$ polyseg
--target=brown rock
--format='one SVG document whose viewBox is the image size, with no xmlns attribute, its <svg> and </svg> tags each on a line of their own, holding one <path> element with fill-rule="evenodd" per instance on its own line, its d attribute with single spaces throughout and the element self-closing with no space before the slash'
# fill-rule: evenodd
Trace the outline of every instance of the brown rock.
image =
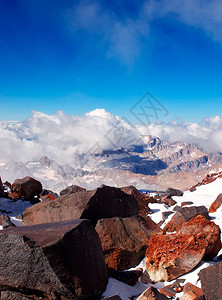
<svg viewBox="0 0 222 300">
<path fill-rule="evenodd" d="M 195 238 L 196 242 L 200 247 L 201 248 L 205 247 L 204 259 L 209 260 L 213 259 L 221 249 L 220 228 L 219 226 L 214 223 L 215 222 L 210 221 L 203 216 L 202 215 L 198 215 L 198 216 L 183 224 L 181 228 L 178 232 L 178 234 L 187 235 L 193 235 Z"/>
<path fill-rule="evenodd" d="M 102 294 L 106 287 L 108 279 L 107 268 L 105 264 L 101 247 L 98 236 L 90 222 L 87 220 L 73 220 L 62 222 L 23 227 L 19 227 L 11 228 L 0 231 L 0 290 L 10 290 L 16 292 L 24 291 L 26 293 L 40 297 L 44 299 L 84 299 L 88 297 Z"/>
<path fill-rule="evenodd" d="M 185 207 L 184 206 L 195 204 L 191 201 L 185 201 L 181 203 L 181 207 Z"/>
<path fill-rule="evenodd" d="M 146 253 L 145 262 L 147 271 L 150 277 L 154 282 L 163 281 L 170 281 L 190 271 L 200 262 L 204 255 L 205 249 L 196 244 L 194 236 L 190 235 L 172 234 L 167 235 L 156 235 L 151 238 L 148 243 L 148 247 Z"/>
<path fill-rule="evenodd" d="M 162 196 L 164 197 L 161 197 L 161 203 L 163 203 L 167 205 L 169 207 L 170 207 L 176 204 L 177 202 L 170 197 L 166 196 Z"/>
<path fill-rule="evenodd" d="M 95 225 L 98 220 L 102 218 L 111 218 L 116 216 L 123 217 L 129 217 L 135 215 L 139 212 L 139 207 L 136 199 L 132 196 L 125 193 L 119 189 L 113 187 L 103 186 L 91 191 L 83 191 L 68 195 L 61 196 L 54 200 L 42 202 L 28 208 L 24 212 L 24 217 L 21 225 L 30 225 L 74 219 L 88 219 Z"/>
<path fill-rule="evenodd" d="M 167 197 L 178 196 L 183 196 L 183 192 L 180 190 L 172 188 L 168 188 L 168 189 L 165 194 Z"/>
<path fill-rule="evenodd" d="M 222 193 L 218 195 L 216 199 L 211 205 L 209 209 L 209 213 L 213 213 L 217 211 L 217 209 L 221 206 L 222 202 Z"/>
<path fill-rule="evenodd" d="M 218 262 L 220 263 L 217 263 L 212 266 L 202 269 L 198 274 L 201 281 L 201 286 L 206 300 L 211 300 L 222 299 L 222 262 Z"/>
<path fill-rule="evenodd" d="M 197 207 L 198 206 L 194 206 L 190 207 L 184 207 L 179 209 L 172 218 L 165 226 L 163 230 L 165 231 L 163 232 L 171 232 L 178 231 L 184 223 L 197 216 L 198 215 L 204 215 L 207 219 L 211 218 L 209 217 L 207 208 L 205 206 L 201 206 Z"/>
<path fill-rule="evenodd" d="M 148 205 L 148 201 L 146 196 L 140 192 L 133 186 L 127 186 L 129 187 L 124 187 L 120 189 L 127 194 L 132 195 L 137 201 L 140 208 L 139 214 L 142 216 L 146 217 L 148 212 L 148 214 L 152 213 L 152 212 Z"/>
<path fill-rule="evenodd" d="M 100 238 L 105 259 L 106 262 L 109 267 L 120 270 L 124 270 L 129 268 L 134 267 L 141 261 L 145 254 L 148 242 L 151 237 L 156 234 L 162 234 L 162 230 L 148 217 L 144 219 L 141 215 L 128 218 L 117 218 L 103 219 L 99 220 L 95 228 Z"/>
<path fill-rule="evenodd" d="M 82 191 L 86 191 L 86 189 L 76 185 L 73 185 L 69 186 L 61 191 L 60 194 L 60 196 L 69 194 L 69 195 L 74 193 Z"/>
<path fill-rule="evenodd" d="M 19 198 L 23 198 L 26 200 L 30 200 L 34 198 L 34 196 L 39 196 L 42 190 L 42 184 L 38 181 L 31 177 L 27 176 L 22 179 L 16 179 L 14 183 L 12 185 L 12 192 L 15 192 L 19 194 Z"/>
<path fill-rule="evenodd" d="M 137 283 L 139 278 L 141 277 L 143 272 L 141 270 L 123 271 L 119 271 L 112 268 L 108 268 L 108 273 L 110 278 L 111 277 L 115 279 L 125 283 L 129 285 L 133 286 Z"/>
<path fill-rule="evenodd" d="M 0 225 L 2 226 L 3 225 L 3 221 L 8 221 L 11 219 L 6 215 L 0 215 Z"/>
<path fill-rule="evenodd" d="M 155 288 L 151 286 L 152 287 L 150 287 L 141 294 L 137 299 L 138 300 L 168 300 L 169 298 L 162 294 Z"/>
<path fill-rule="evenodd" d="M 160 293 L 161 293 L 169 297 L 174 297 L 176 294 L 176 292 L 172 286 L 173 285 L 169 285 L 164 287 L 160 289 L 159 288 Z"/>
<path fill-rule="evenodd" d="M 31 299 L 36 300 L 40 299 L 36 296 L 34 295 L 28 295 L 22 294 L 18 292 L 12 291 L 3 291 L 0 293 L 1 297 L 0 299 L 3 300 L 29 300 Z"/>
<path fill-rule="evenodd" d="M 184 285 L 183 292 L 185 293 L 179 298 L 182 300 L 204 300 L 205 298 L 202 289 L 199 288 L 192 284 L 188 282 L 188 283 Z"/>
</svg>

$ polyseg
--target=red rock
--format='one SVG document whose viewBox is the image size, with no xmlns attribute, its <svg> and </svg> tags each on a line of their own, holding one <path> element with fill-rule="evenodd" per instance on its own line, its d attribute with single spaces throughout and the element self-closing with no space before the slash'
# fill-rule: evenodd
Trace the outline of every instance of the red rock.
<svg viewBox="0 0 222 300">
<path fill-rule="evenodd" d="M 222 202 L 222 193 L 218 195 L 216 199 L 211 205 L 209 209 L 209 213 L 213 213 L 217 211 L 217 209 L 221 206 Z"/>
<path fill-rule="evenodd" d="M 94 226 L 99 219 L 117 217 L 115 216 L 124 217 L 129 217 L 138 214 L 139 208 L 137 201 L 134 197 L 125 193 L 118 188 L 103 186 L 91 191 L 83 191 L 61 196 L 54 200 L 44 201 L 26 209 L 24 212 L 24 217 L 21 225 L 30 225 L 76 219 L 89 219 Z"/>
<path fill-rule="evenodd" d="M 222 262 L 218 262 L 220 263 L 217 263 L 212 266 L 202 269 L 198 274 L 199 277 L 201 281 L 201 287 L 205 296 L 206 300 L 221 300 L 222 298 Z"/>
<path fill-rule="evenodd" d="M 40 200 L 41 198 L 41 201 L 55 200 L 56 198 L 51 194 L 46 194 L 48 195 L 41 196 Z"/>
<path fill-rule="evenodd" d="M 180 300 L 204 300 L 205 298 L 202 289 L 201 289 L 194 285 L 188 282 L 188 283 L 184 285 L 183 291 L 184 293 L 180 298 Z"/>
<path fill-rule="evenodd" d="M 21 197 L 21 194 L 16 192 L 9 192 L 8 195 L 9 198 L 13 200 L 18 199 L 22 198 Z"/>
<path fill-rule="evenodd" d="M 166 295 L 160 293 L 157 289 L 151 286 L 152 287 L 150 287 L 141 294 L 137 299 L 138 300 L 168 300 L 169 298 L 165 296 Z"/>
<path fill-rule="evenodd" d="M 165 231 L 163 232 L 171 232 L 178 231 L 184 223 L 197 216 L 198 215 L 202 215 L 209 219 L 211 217 L 209 217 L 207 208 L 204 206 L 193 206 L 191 207 L 184 207 L 179 209 L 172 218 L 165 226 L 163 230 Z"/>
<path fill-rule="evenodd" d="M 200 245 L 197 245 L 194 236 L 190 235 L 172 234 L 167 235 L 156 235 L 151 238 L 148 243 L 148 247 L 146 252 L 145 263 L 147 271 L 150 277 L 154 282 L 163 281 L 170 281 L 190 271 L 200 262 L 204 255 L 205 249 L 200 247 Z"/>
<path fill-rule="evenodd" d="M 169 297 L 174 297 L 176 295 L 176 291 L 172 288 L 172 285 L 167 285 L 169 286 L 165 286 L 164 288 L 159 289 L 159 292 Z"/>
<path fill-rule="evenodd" d="M 183 224 L 181 228 L 178 232 L 178 234 L 186 235 L 190 235 L 192 234 L 195 238 L 196 242 L 200 247 L 201 248 L 205 247 L 204 257 L 202 258 L 209 260 L 213 259 L 221 249 L 220 228 L 220 227 L 213 222 L 207 219 L 203 216 L 202 215 L 198 215 L 198 216 Z"/>
<path fill-rule="evenodd" d="M 133 186 L 127 186 L 129 187 L 124 187 L 120 189 L 127 194 L 132 195 L 137 201 L 140 208 L 139 214 L 142 216 L 146 217 L 148 213 L 149 214 L 152 213 L 152 212 L 148 205 L 148 200 L 146 196 L 140 192 Z"/>
<path fill-rule="evenodd" d="M 42 299 L 87 299 L 93 296 L 98 296 L 104 292 L 108 279 L 107 268 L 105 264 L 99 238 L 94 228 L 88 220 L 73 220 L 61 222 L 23 227 L 18 227 L 6 229 L 0 231 L 0 271 L 1 269 L 0 284 L 1 290 L 9 290 L 20 293 L 37 296 Z"/>
<path fill-rule="evenodd" d="M 195 204 L 191 201 L 185 201 L 181 203 L 181 207 L 185 207 L 184 206 Z"/>
<path fill-rule="evenodd" d="M 148 242 L 151 237 L 156 234 L 162 234 L 162 231 L 157 224 L 156 224 L 148 217 L 144 218 L 141 216 L 135 216 L 128 218 L 115 218 L 103 219 L 99 220 L 95 228 L 100 238 L 105 259 L 106 262 L 109 267 L 119 270 L 124 270 L 133 267 L 137 266 L 144 256 L 145 254 Z"/>
<path fill-rule="evenodd" d="M 34 178 L 28 176 L 21 179 L 16 179 L 14 183 L 12 185 L 12 192 L 15 192 L 19 194 L 19 198 L 23 198 L 26 200 L 30 200 L 34 198 L 34 196 L 39 196 L 42 190 L 42 184 Z"/>
</svg>

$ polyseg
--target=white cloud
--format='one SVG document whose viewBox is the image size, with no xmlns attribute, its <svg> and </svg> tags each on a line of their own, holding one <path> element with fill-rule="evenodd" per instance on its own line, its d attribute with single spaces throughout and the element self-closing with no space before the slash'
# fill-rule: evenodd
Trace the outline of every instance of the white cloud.
<svg viewBox="0 0 222 300">
<path fill-rule="evenodd" d="M 24 162 L 38 160 L 44 155 L 46 155 L 60 163 L 74 164 L 75 153 L 97 152 L 122 147 L 126 147 L 133 144 L 143 144 L 143 139 L 139 132 L 143 135 L 150 135 L 157 136 L 165 141 L 173 142 L 178 141 L 197 144 L 208 151 L 217 152 L 222 151 L 222 116 L 217 116 L 206 119 L 202 123 L 178 122 L 150 124 L 149 126 L 144 126 L 138 125 L 136 128 L 125 122 L 119 116 L 114 116 L 103 109 L 96 109 L 80 117 L 67 115 L 61 111 L 54 115 L 49 115 L 39 112 L 33 111 L 31 116 L 22 123 L 8 124 L 4 122 L 0 123 L 0 149 L 1 153 L 0 162 L 7 162 L 11 160 Z"/>
<path fill-rule="evenodd" d="M 204 120 L 200 123 L 182 122 L 178 122 L 174 121 L 170 123 L 151 124 L 147 127 L 143 126 L 138 126 L 138 130 L 143 134 L 150 134 L 156 136 L 165 141 L 171 142 L 182 141 L 180 142 L 195 144 L 202 148 L 206 151 L 213 152 L 222 152 L 222 116 L 215 116 Z"/>
<path fill-rule="evenodd" d="M 119 147 L 124 147 L 139 139 L 141 144 L 142 141 L 138 134 L 130 125 L 126 123 L 119 117 L 111 114 L 103 109 L 98 109 L 88 113 L 81 117 L 77 116 L 71 116 L 66 114 L 61 111 L 54 115 L 49 115 L 39 112 L 33 111 L 32 116 L 20 124 L 12 124 L 6 125 L 3 122 L 0 127 L 0 149 L 1 153 L 0 162 L 5 162 L 12 160 L 25 162 L 40 159 L 41 156 L 46 155 L 60 163 L 68 163 L 72 165 L 75 153 L 97 152 L 103 150 L 113 149 Z"/>
</svg>

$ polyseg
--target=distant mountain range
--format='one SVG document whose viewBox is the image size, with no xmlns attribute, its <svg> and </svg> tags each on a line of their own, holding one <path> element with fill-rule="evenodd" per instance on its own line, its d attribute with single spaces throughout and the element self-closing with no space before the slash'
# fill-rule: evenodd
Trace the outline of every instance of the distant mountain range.
<svg viewBox="0 0 222 300">
<path fill-rule="evenodd" d="M 222 164 L 222 153 L 208 153 L 191 144 L 186 144 L 178 142 L 174 143 L 163 142 L 158 137 L 143 136 L 144 145 L 133 145 L 126 148 L 122 148 L 106 151 L 99 153 L 86 153 L 73 155 L 73 165 L 64 164 L 60 164 L 56 161 L 44 156 L 38 161 L 32 161 L 24 163 L 13 161 L 0 165 L 0 173 L 3 180 L 14 181 L 15 178 L 21 178 L 28 175 L 34 177 L 42 182 L 45 188 L 49 188 L 55 191 L 59 191 L 68 185 L 75 184 L 91 189 L 96 187 L 101 184 L 106 184 L 116 186 L 134 185 L 138 188 L 146 189 L 163 190 L 171 186 L 182 189 L 186 189 L 203 179 L 208 172 L 221 170 Z"/>
</svg>

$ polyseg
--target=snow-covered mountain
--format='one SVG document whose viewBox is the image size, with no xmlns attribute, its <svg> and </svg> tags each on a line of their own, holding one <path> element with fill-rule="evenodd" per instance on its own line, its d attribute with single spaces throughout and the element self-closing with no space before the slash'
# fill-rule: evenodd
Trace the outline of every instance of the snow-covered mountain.
<svg viewBox="0 0 222 300">
<path fill-rule="evenodd" d="M 85 153 L 73 155 L 73 160 L 72 165 L 66 164 L 60 164 L 44 155 L 40 160 L 23 163 L 21 162 L 11 161 L 0 164 L 0 174 L 4 180 L 13 181 L 17 178 L 21 178 L 25 176 L 30 176 L 34 177 L 42 182 L 45 188 L 53 189 L 57 192 L 69 185 L 76 184 L 89 189 L 92 189 L 101 184 L 120 186 L 132 184 L 138 188 L 155 189 L 165 189 L 170 186 L 185 189 L 201 180 L 213 167 L 219 170 L 222 159 L 222 153 L 208 153 L 191 144 L 179 143 L 181 142 L 172 143 L 162 142 L 158 137 L 142 136 L 143 141 L 143 145 L 131 145 L 126 148 L 122 148 L 111 150 L 105 150 L 95 153 Z"/>
</svg>

